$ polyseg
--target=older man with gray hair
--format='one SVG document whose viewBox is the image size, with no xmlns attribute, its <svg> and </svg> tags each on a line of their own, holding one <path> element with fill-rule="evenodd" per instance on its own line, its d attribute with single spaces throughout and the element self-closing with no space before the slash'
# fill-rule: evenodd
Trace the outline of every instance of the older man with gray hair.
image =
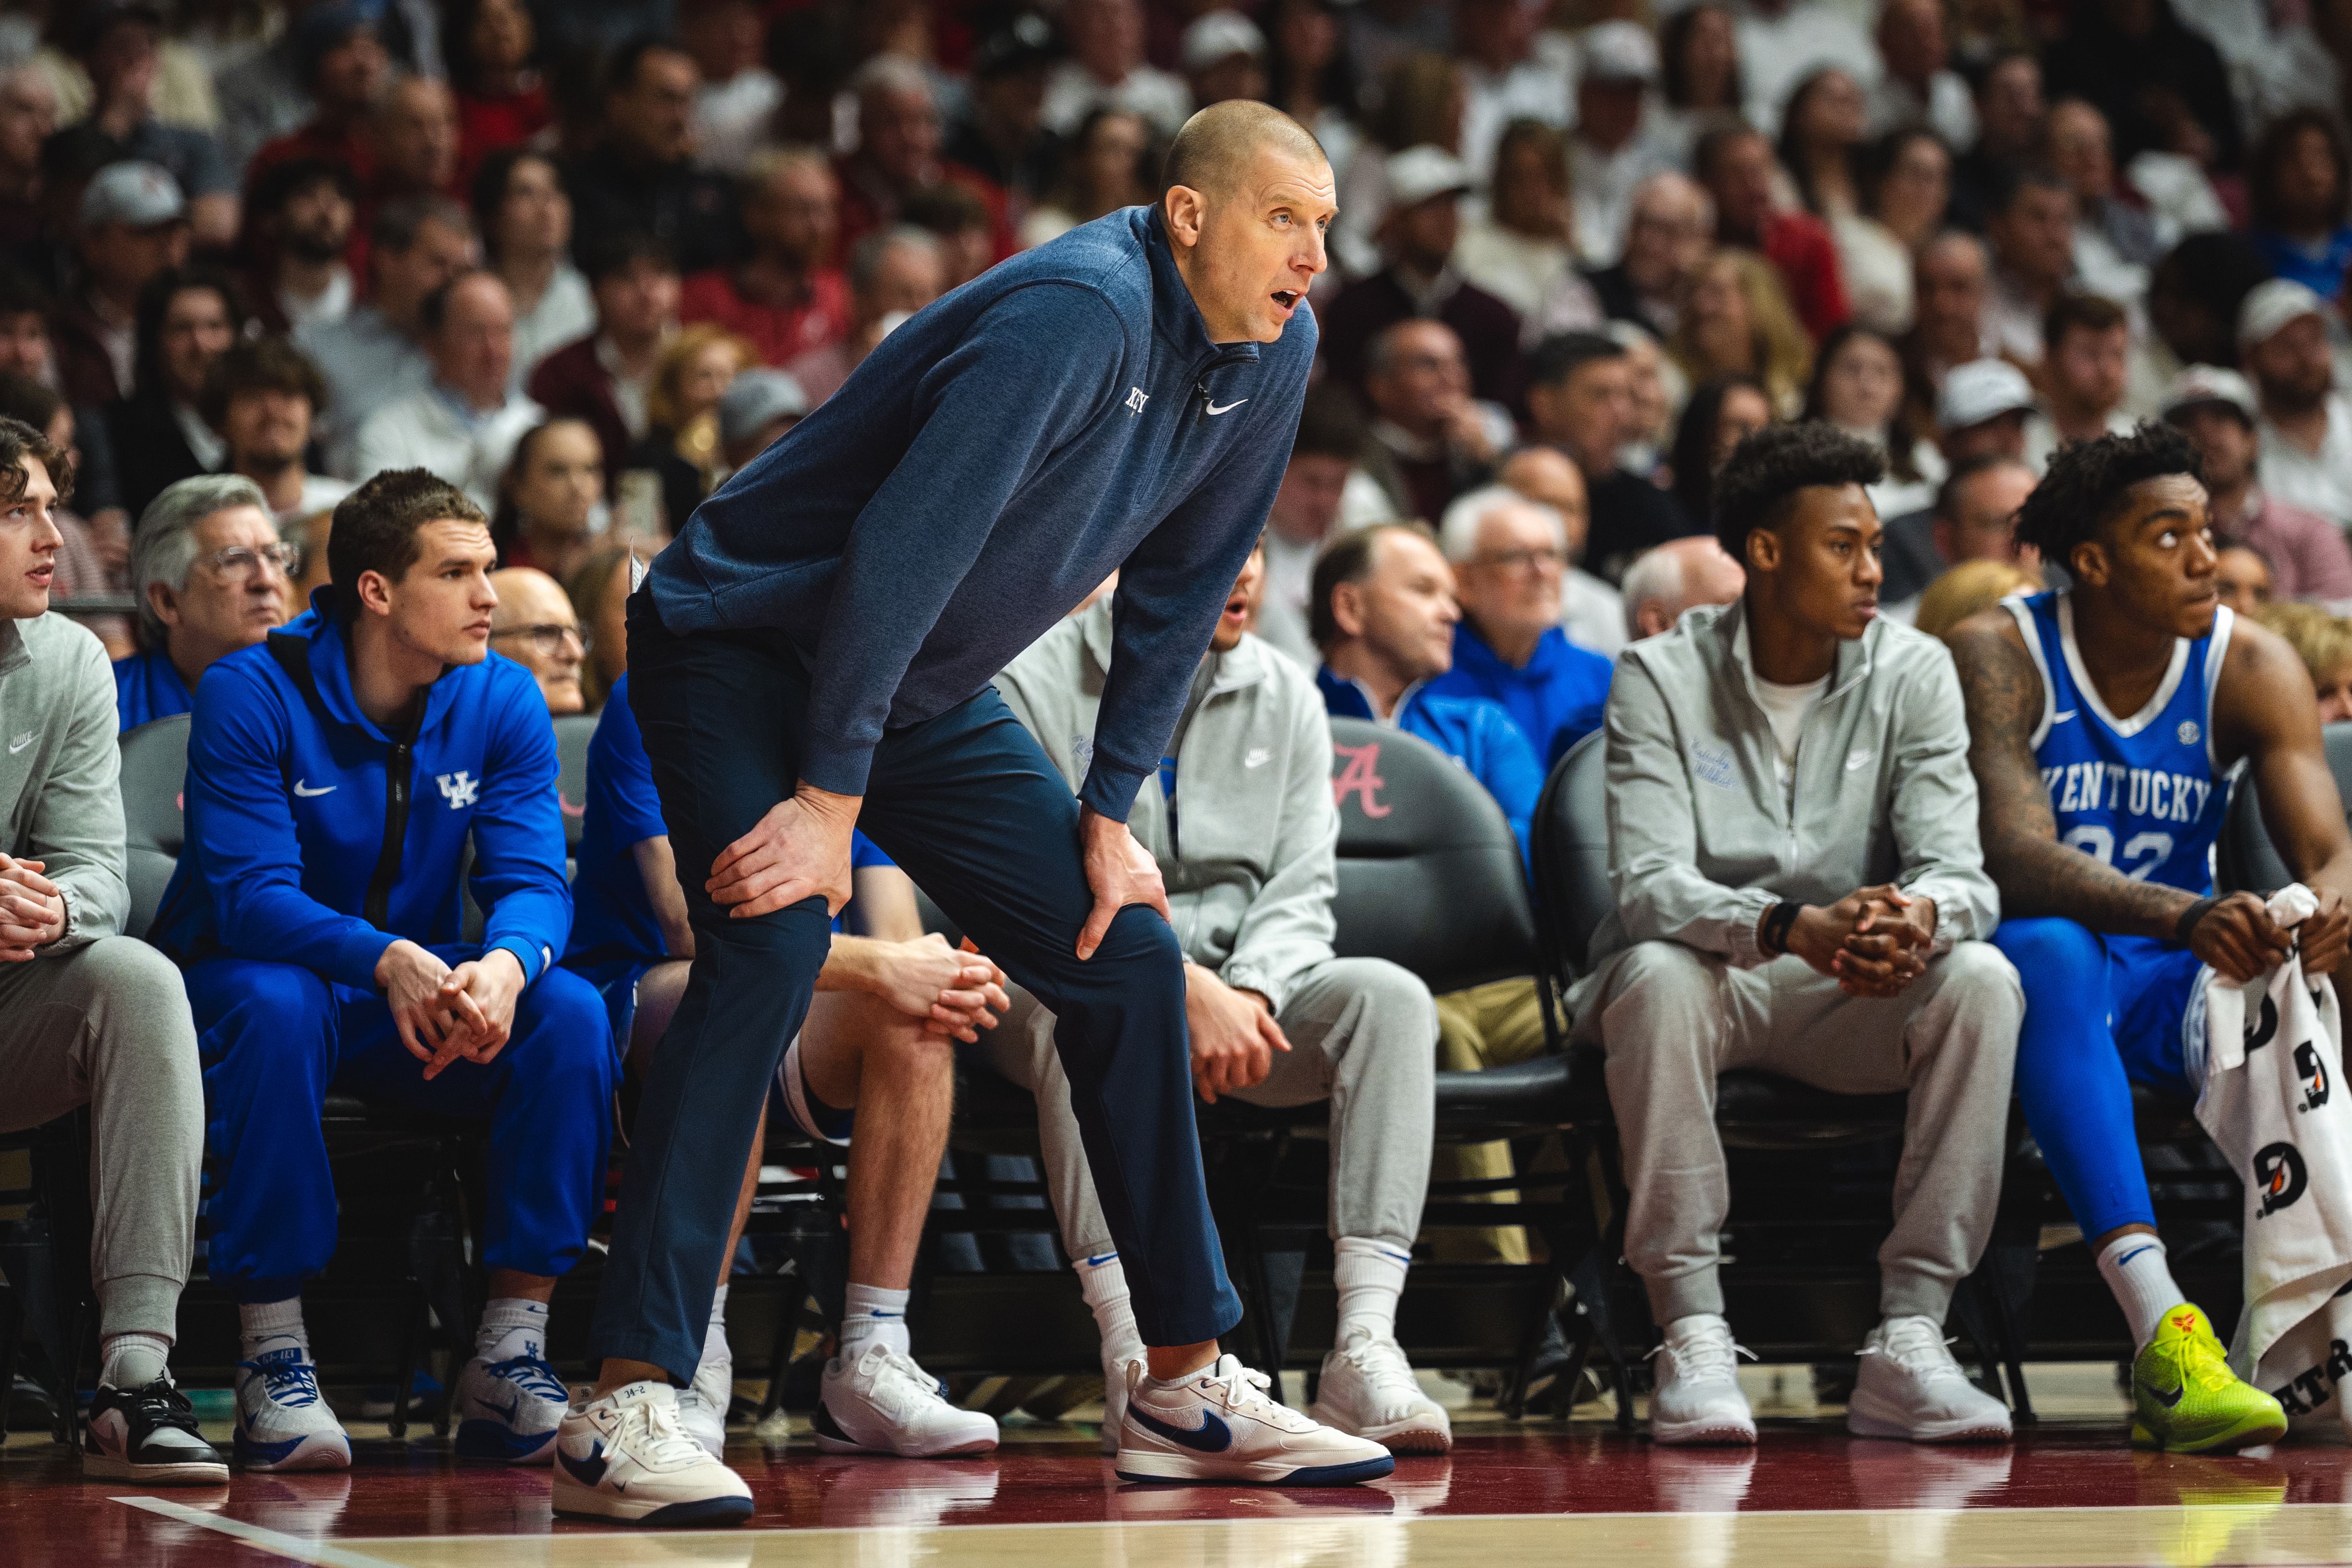
<svg viewBox="0 0 2352 1568">
<path fill-rule="evenodd" d="M 131 578 L 138 600 L 143 651 L 113 663 L 119 726 L 124 731 L 152 721 L 191 711 L 198 678 L 212 662 L 262 639 L 289 618 L 291 575 L 299 567 L 299 550 L 279 539 L 265 493 L 252 479 L 233 474 L 198 476 L 177 481 L 162 491 L 142 515 L 133 539 Z"/>
<path fill-rule="evenodd" d="M 1672 629 L 1685 612 L 1696 606 L 1729 605 L 1740 599 L 1746 580 L 1744 569 L 1726 552 L 1713 534 L 1672 541 L 1643 553 L 1628 569 L 1622 586 L 1627 640 L 1637 641 Z"/>
<path fill-rule="evenodd" d="M 946 258 L 939 240 L 926 230 L 900 225 L 867 235 L 851 248 L 848 269 L 853 308 L 850 331 L 845 337 L 798 356 L 784 368 L 805 393 L 810 408 L 819 405 L 839 388 L 888 331 L 945 291 Z"/>
</svg>

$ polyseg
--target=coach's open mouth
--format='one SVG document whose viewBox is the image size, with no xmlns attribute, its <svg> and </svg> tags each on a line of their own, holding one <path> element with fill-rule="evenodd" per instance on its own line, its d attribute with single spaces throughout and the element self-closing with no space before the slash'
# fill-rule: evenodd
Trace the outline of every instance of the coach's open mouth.
<svg viewBox="0 0 2352 1568">
<path fill-rule="evenodd" d="M 1272 294 L 1272 298 L 1286 319 L 1294 311 L 1301 298 L 1299 292 L 1288 290 L 1276 290 Z"/>
</svg>

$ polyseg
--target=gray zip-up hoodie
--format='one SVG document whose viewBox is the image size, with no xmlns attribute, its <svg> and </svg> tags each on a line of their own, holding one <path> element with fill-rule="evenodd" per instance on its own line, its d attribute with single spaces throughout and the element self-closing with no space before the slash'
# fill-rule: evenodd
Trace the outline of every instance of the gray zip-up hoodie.
<svg viewBox="0 0 2352 1568">
<path fill-rule="evenodd" d="M 62 891 L 68 921 L 64 936 L 38 951 L 43 955 L 60 954 L 121 931 L 130 903 L 125 870 L 125 824 L 120 793 L 114 679 L 102 645 L 90 632 L 57 614 L 23 620 L 0 619 L 0 851 L 46 863 L 45 876 Z"/>
<path fill-rule="evenodd" d="M 1937 949 L 1989 935 L 1999 919 L 1998 891 L 1982 868 L 1975 784 L 1967 762 L 1968 732 L 1953 661 L 1940 641 L 1878 617 L 1859 639 L 1841 643 L 1826 693 L 1803 723 L 1796 751 L 1792 805 L 1777 780 L 1773 734 L 1756 691 L 1743 603 L 1687 612 L 1674 631 L 1630 645 L 1620 657 L 1605 714 L 1611 879 L 1617 907 L 1593 935 L 1589 968 L 1640 941 L 1671 940 L 1747 968 L 1762 963 L 1755 928 L 1774 901 L 1830 904 L 1860 887 L 1889 881 L 1936 900 Z"/>
<path fill-rule="evenodd" d="M 1278 1015 L 1298 975 L 1332 956 L 1338 816 L 1329 784 L 1330 739 L 1324 704 L 1309 676 L 1254 636 L 1246 636 L 1216 661 L 1211 685 L 1186 730 L 1176 757 L 1177 844 L 1171 844 L 1169 806 L 1154 782 L 1139 791 L 1128 826 L 1160 863 L 1177 936 L 1188 959 L 1218 972 L 1229 985 L 1261 992 Z M 1112 605 L 1108 598 L 1048 632 L 997 676 L 995 686 L 1076 791 L 1087 776 L 1113 642 Z"/>
</svg>

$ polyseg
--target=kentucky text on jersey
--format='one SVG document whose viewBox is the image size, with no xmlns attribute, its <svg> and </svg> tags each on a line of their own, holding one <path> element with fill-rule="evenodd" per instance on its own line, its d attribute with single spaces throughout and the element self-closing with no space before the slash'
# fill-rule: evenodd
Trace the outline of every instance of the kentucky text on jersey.
<svg viewBox="0 0 2352 1568">
<path fill-rule="evenodd" d="M 2042 768 L 2042 779 L 2050 792 L 2054 811 L 2062 813 L 2097 809 L 2185 824 L 2200 820 L 2215 788 L 2210 778 L 2094 762 Z"/>
</svg>

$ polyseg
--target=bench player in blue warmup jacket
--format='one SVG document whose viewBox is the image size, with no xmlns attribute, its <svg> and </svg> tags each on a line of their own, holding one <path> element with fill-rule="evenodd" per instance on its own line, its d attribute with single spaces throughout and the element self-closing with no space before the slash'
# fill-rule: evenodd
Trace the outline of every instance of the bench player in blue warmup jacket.
<svg viewBox="0 0 2352 1568">
<path fill-rule="evenodd" d="M 923 1458 L 992 1450 L 999 1436 L 991 1416 L 949 1405 L 935 1380 L 912 1360 L 906 1315 L 914 1263 L 950 1125 L 953 1094 L 953 1040 L 975 1041 L 1008 1006 L 1002 973 L 984 959 L 924 934 L 912 882 L 860 833 L 852 839 L 853 900 L 843 908 L 809 1013 L 768 1090 L 768 1118 L 782 1116 L 810 1139 L 849 1147 L 846 1204 L 850 1261 L 839 1348 L 824 1373 L 814 1426 L 821 1448 Z M 585 817 L 574 887 L 576 911 L 567 963 L 604 994 L 628 1072 L 642 1080 L 680 999 L 696 946 L 667 827 L 625 677 L 614 687 L 589 747 Z M 717 1459 L 722 1453 L 733 1373 L 723 1318 L 727 1286 L 723 1263 L 699 1363 L 677 1398 L 679 1425 Z M 727 1258 L 748 1215 L 764 1140 L 765 1119 L 744 1172 Z M 859 1111 L 866 1131 L 851 1140 Z"/>
<path fill-rule="evenodd" d="M 544 1465 L 568 1392 L 544 1360 L 546 1306 L 556 1279 L 578 1262 L 603 1195 L 615 1061 L 604 1010 L 593 986 L 555 964 L 572 925 L 551 722 L 531 674 L 488 650 L 495 553 L 483 516 L 460 492 L 422 469 L 381 473 L 338 506 L 329 549 L 331 586 L 282 631 L 208 668 L 197 689 L 189 744 L 185 846 L 152 936 L 182 965 L 198 1033 L 211 1146 L 222 1175 L 210 1206 L 212 1277 L 239 1300 L 244 1345 L 236 1383 L 236 1459 L 256 1470 L 347 1468 L 350 1443 L 320 1394 L 299 1295 L 335 1250 L 338 1205 L 319 1118 L 331 1084 L 376 1101 L 489 1121 L 488 1215 L 482 1244 L 490 1295 L 457 1393 L 461 1455 Z M 461 942 L 460 866 L 470 836 L 476 899 L 488 913 L 482 943 Z"/>
<path fill-rule="evenodd" d="M 1385 1449 L 1309 1423 L 1264 1396 L 1262 1380 L 1215 1343 L 1241 1317 L 1206 1200 L 1192 1109 L 1181 961 L 1155 863 L 1125 828 L 1129 804 L 1163 753 L 1229 589 L 1259 534 L 1286 467 L 1316 343 L 1305 301 L 1337 206 L 1330 164 L 1302 126 L 1263 104 L 1234 100 L 1198 113 L 1171 143 L 1161 202 L 1114 213 L 987 271 L 897 329 L 830 399 L 700 506 L 629 606 L 632 689 L 693 924 L 697 951 L 685 996 L 654 1065 L 636 1126 L 592 1337 L 600 1382 L 558 1437 L 557 1510 L 656 1524 L 740 1521 L 752 1507 L 742 1479 L 677 1437 L 675 1385 L 689 1382 L 764 1089 L 803 1016 L 849 885 L 851 831 L 860 826 L 1016 980 L 1052 1005 L 1087 1150 L 1153 1363 L 1126 1419 L 1119 1469 L 1176 1479 L 1329 1484 L 1389 1473 Z M 1086 784 L 1077 799 L 989 681 L 1117 568 L 1116 636 Z"/>
<path fill-rule="evenodd" d="M 2332 973 L 2346 954 L 2352 839 L 2325 754 L 2311 679 L 2286 643 L 2218 605 L 2208 502 L 2194 449 L 2168 426 L 2066 447 L 2018 513 L 2017 537 L 2068 569 L 2072 589 L 2008 601 L 1958 627 L 1953 645 L 1969 714 L 1986 866 L 2000 888 L 2005 918 L 1992 939 L 2016 967 L 2027 996 L 2015 1079 L 2030 1126 L 2135 1336 L 2135 1442 L 2180 1451 L 2226 1450 L 2272 1441 L 2286 1430 L 2279 1402 L 2235 1379 L 2202 1312 L 2183 1300 L 2158 1236 L 2135 1133 L 2132 1082 L 2193 1098 L 2185 1056 L 2202 1033 L 2204 987 L 2215 973 L 2242 982 L 2276 964 L 2291 945 L 2252 892 L 2215 898 L 2209 855 L 2226 816 L 2231 770 L 2245 763 L 2269 831 L 2289 868 L 2321 900 L 2298 934 L 2307 972 Z"/>
</svg>

